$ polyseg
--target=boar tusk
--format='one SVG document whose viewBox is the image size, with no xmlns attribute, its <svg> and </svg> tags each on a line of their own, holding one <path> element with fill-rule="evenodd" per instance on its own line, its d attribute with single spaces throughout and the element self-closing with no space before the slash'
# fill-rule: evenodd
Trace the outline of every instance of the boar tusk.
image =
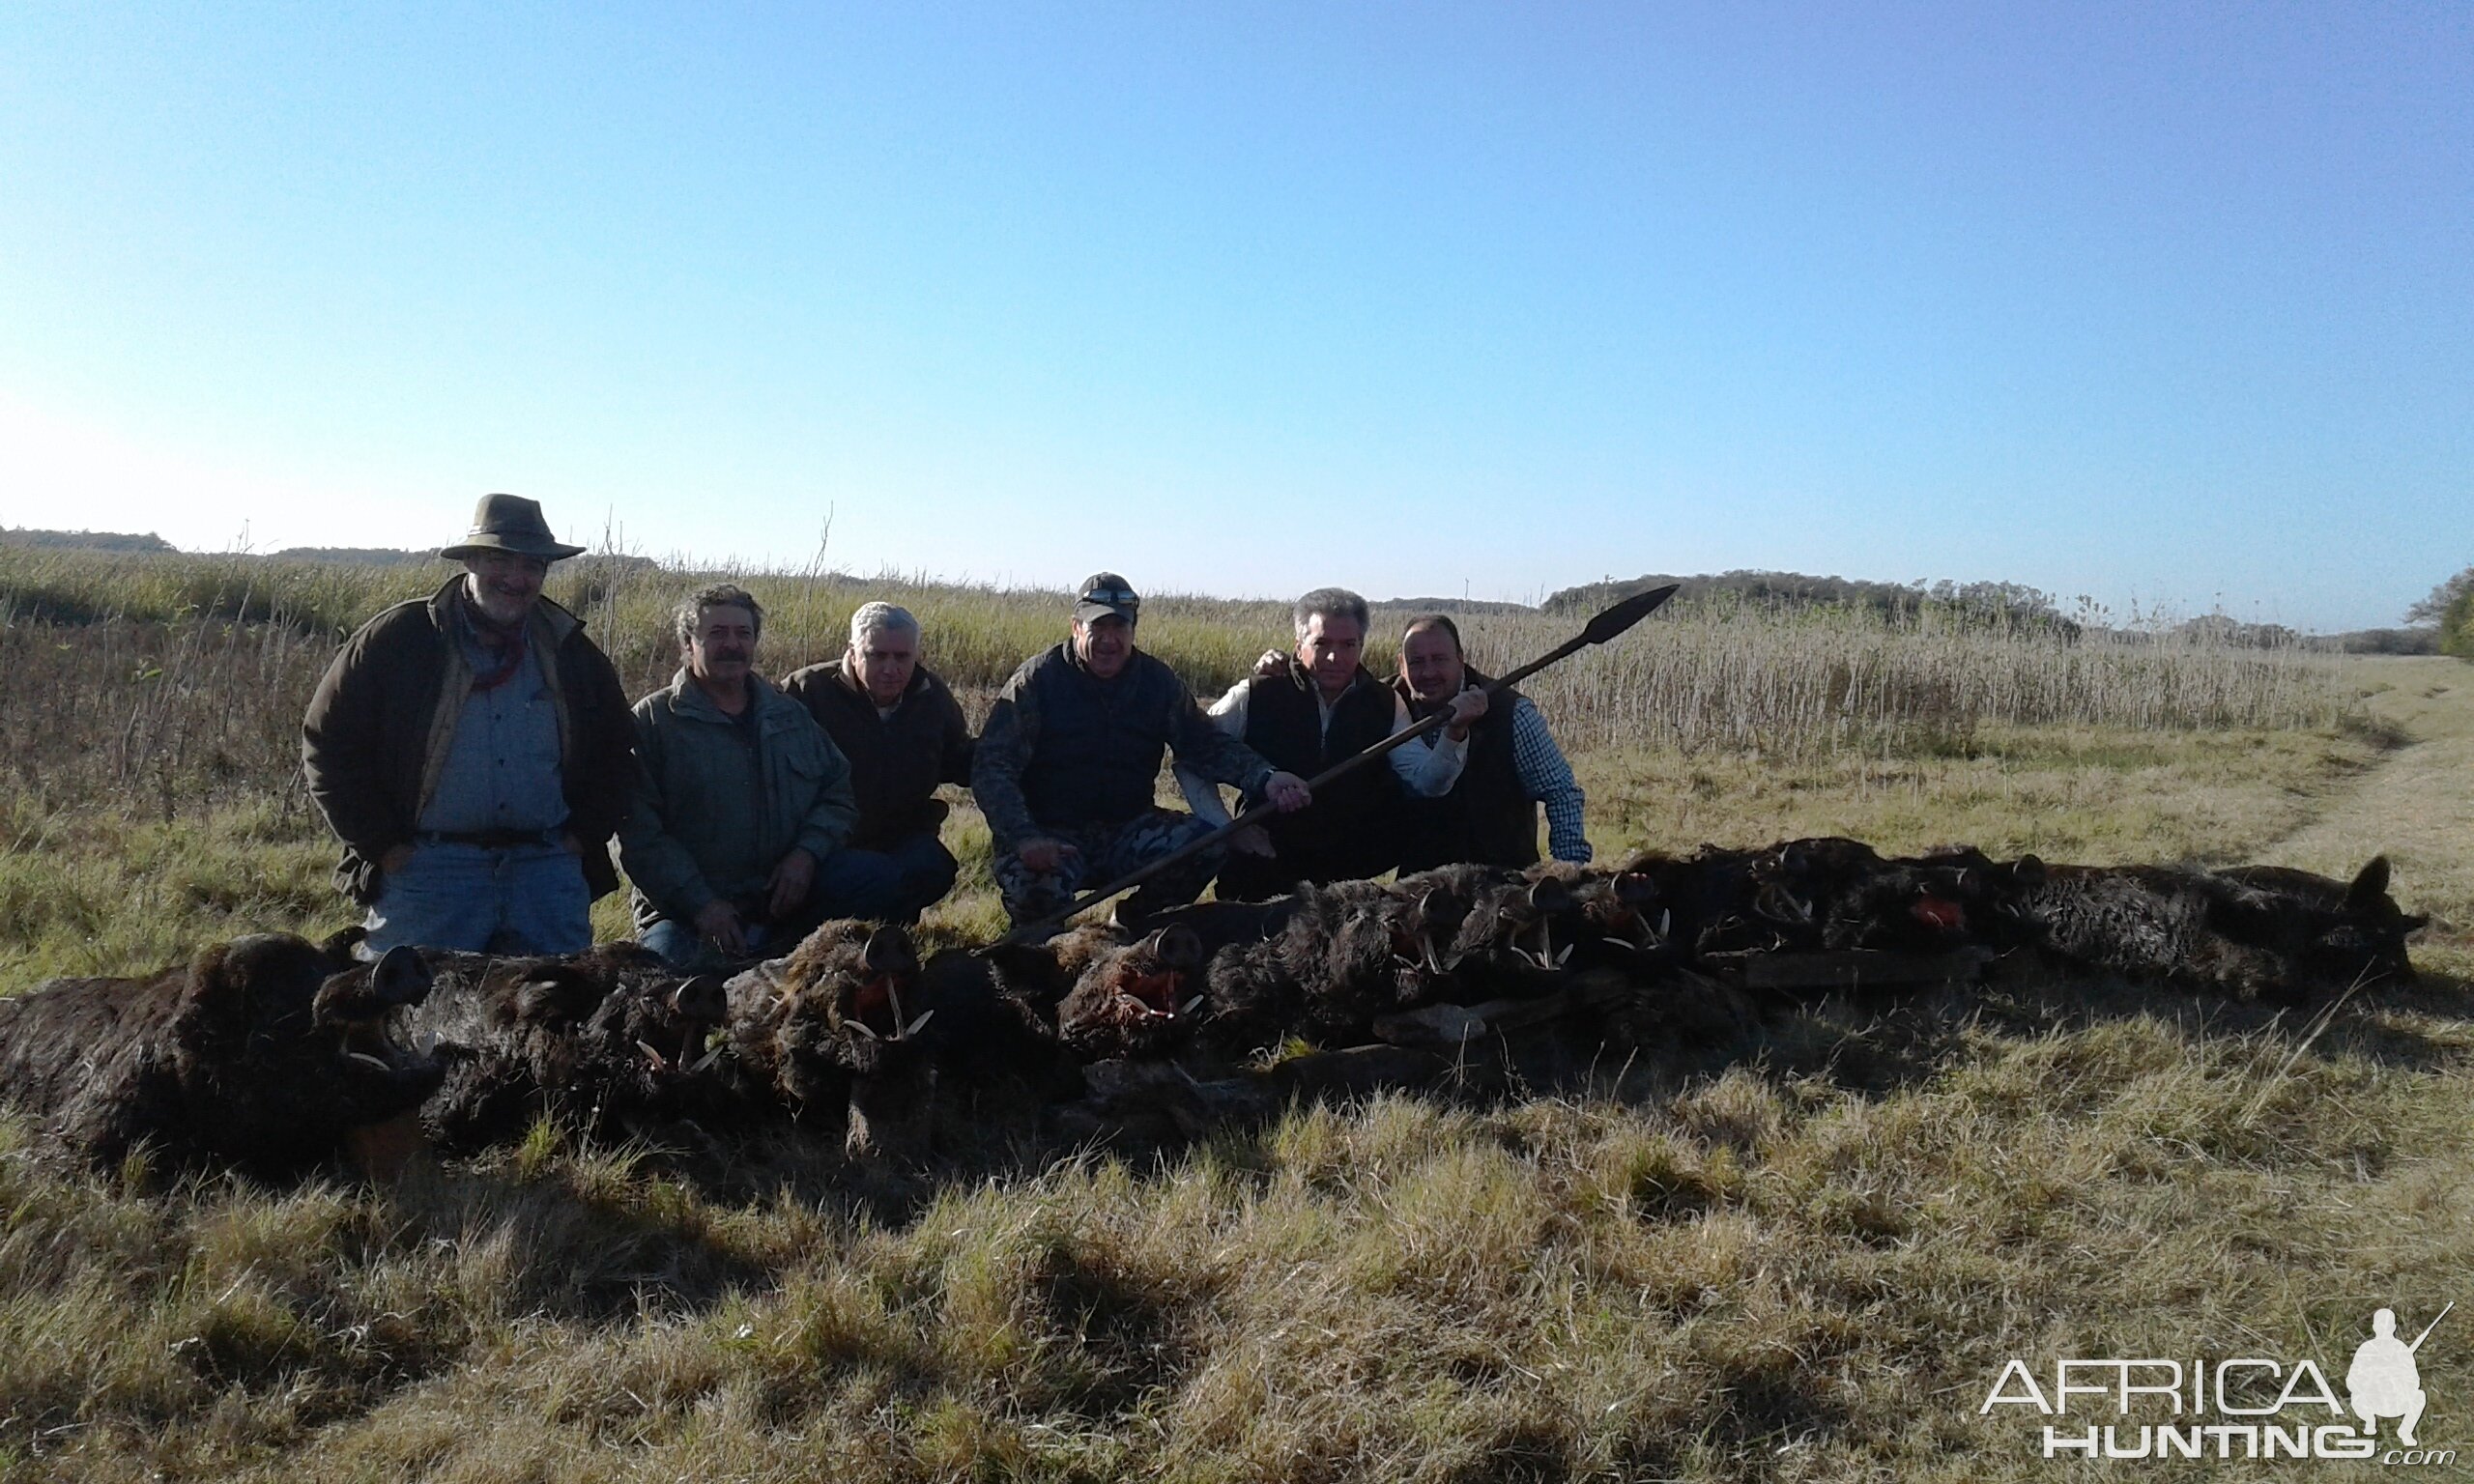
<svg viewBox="0 0 2474 1484">
<path fill-rule="evenodd" d="M 855 1033 L 872 1041 L 876 1041 L 880 1039 L 865 1021 L 854 1017 L 845 1023 Z"/>
<path fill-rule="evenodd" d="M 666 1070 L 670 1065 L 669 1060 L 657 1049 L 648 1042 L 640 1040 L 636 1042 L 637 1046 L 645 1055 L 655 1070 Z"/>
<path fill-rule="evenodd" d="M 689 1070 L 700 1074 L 712 1065 L 722 1054 L 726 1047 L 726 1042 L 716 1042 L 699 1061 Z"/>
<path fill-rule="evenodd" d="M 348 1059 L 365 1063 L 383 1071 L 390 1071 L 394 1070 L 381 1058 L 365 1052 L 355 1050 L 344 1053 Z"/>
<path fill-rule="evenodd" d="M 1191 998 L 1178 1008 L 1177 1013 L 1181 1015 L 1190 1014 L 1199 1006 L 1203 1003 L 1204 996 L 1197 995 Z"/>
<path fill-rule="evenodd" d="M 905 1039 L 914 1037 L 933 1017 L 936 1011 L 931 1008 L 906 1026 L 903 1033 Z"/>
</svg>

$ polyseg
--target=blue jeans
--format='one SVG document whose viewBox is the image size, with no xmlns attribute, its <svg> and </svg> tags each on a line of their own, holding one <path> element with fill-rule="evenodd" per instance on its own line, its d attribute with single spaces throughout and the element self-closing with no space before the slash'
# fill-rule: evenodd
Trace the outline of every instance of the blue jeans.
<svg viewBox="0 0 2474 1484">
<path fill-rule="evenodd" d="M 833 910 L 829 915 L 877 918 L 908 924 L 914 922 L 922 911 L 952 892 L 960 867 L 934 831 L 923 831 L 900 838 L 882 850 L 845 849 L 835 853 L 831 864 L 844 873 L 845 890 L 868 898 L 875 910 L 855 911 Z M 821 892 L 825 871 L 819 870 L 819 887 Z"/>
<path fill-rule="evenodd" d="M 924 832 L 901 839 L 887 852 L 845 848 L 833 852 L 818 865 L 805 904 L 781 921 L 746 925 L 747 951 L 751 957 L 786 954 L 820 924 L 838 918 L 910 923 L 922 909 L 950 892 L 960 868 L 934 833 Z M 723 960 L 701 939 L 691 922 L 660 917 L 640 931 L 639 942 L 683 972 L 700 972 L 719 966 Z M 739 902 L 743 919 L 759 903 Z"/>
<path fill-rule="evenodd" d="M 492 848 L 468 843 L 420 843 L 401 870 L 384 876 L 366 922 L 365 951 L 374 956 L 399 944 L 441 949 L 509 954 L 573 954 L 590 947 L 590 894 L 580 860 L 556 843 Z"/>
</svg>

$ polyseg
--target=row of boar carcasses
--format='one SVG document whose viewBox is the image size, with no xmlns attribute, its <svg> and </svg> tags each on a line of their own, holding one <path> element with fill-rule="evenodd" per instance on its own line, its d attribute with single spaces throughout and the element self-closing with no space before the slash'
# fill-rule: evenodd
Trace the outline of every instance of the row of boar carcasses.
<svg viewBox="0 0 2474 1484">
<path fill-rule="evenodd" d="M 1887 859 L 1856 841 L 1818 838 L 1755 849 L 1639 856 L 1615 869 L 1448 867 L 1388 883 L 1342 882 L 1263 904 L 1197 903 L 1134 932 L 1093 926 L 1046 942 L 920 954 L 901 928 L 829 923 L 793 951 L 731 978 L 682 978 L 633 945 L 606 945 L 571 958 L 500 958 L 399 950 L 357 963 L 349 934 L 320 946 L 282 934 L 240 938 L 151 978 L 54 981 L 0 1005 L 0 1093 L 67 1147 L 106 1165 L 148 1148 L 179 1164 L 224 1163 L 273 1175 L 315 1165 L 417 1111 L 428 1141 L 454 1154 L 515 1138 L 545 1117 L 585 1133 L 720 1151 L 735 1135 L 791 1126 L 841 1135 L 856 1155 L 922 1156 L 938 1107 L 969 1102 L 984 1131 L 1000 1119 L 1101 1107 L 1130 1085 L 1302 1090 L 1314 1048 L 1453 1046 L 1521 1025 L 1634 1053 L 1677 1038 L 1747 1030 L 1765 992 L 1963 979 L 1987 957 L 2024 948 L 2098 975 L 2238 997 L 2293 1000 L 2410 975 L 2404 938 L 2424 922 L 2398 910 L 2380 859 L 2348 883 L 2282 869 L 2088 868 L 1995 861 L 1971 848 Z M 1380 1081 L 1400 1064 L 1357 1056 L 1336 1085 Z"/>
</svg>

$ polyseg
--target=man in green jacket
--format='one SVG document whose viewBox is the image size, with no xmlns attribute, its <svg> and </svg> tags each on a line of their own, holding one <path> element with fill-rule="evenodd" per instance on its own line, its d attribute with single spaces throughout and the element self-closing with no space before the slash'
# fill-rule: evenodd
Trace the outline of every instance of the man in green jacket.
<svg viewBox="0 0 2474 1484">
<path fill-rule="evenodd" d="M 635 888 L 633 906 L 641 941 L 674 964 L 686 970 L 787 950 L 819 923 L 833 917 L 879 917 L 895 910 L 899 876 L 845 846 L 858 816 L 847 760 L 806 710 L 755 672 L 763 611 L 750 593 L 720 584 L 692 594 L 676 612 L 683 664 L 671 686 L 644 698 L 633 707 L 641 772 L 633 809 L 619 836 L 620 863 Z"/>
</svg>

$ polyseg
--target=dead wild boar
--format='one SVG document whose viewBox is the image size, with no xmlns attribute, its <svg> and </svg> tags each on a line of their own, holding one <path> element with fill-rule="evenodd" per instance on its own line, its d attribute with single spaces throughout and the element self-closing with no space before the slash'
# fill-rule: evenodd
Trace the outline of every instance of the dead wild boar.
<svg viewBox="0 0 2474 1484">
<path fill-rule="evenodd" d="M 972 1105 L 1021 1109 L 1056 1099 L 1081 1095 L 1080 1064 L 1060 1042 L 1054 1016 L 1071 985 L 1063 984 L 1051 945 L 999 945 L 978 950 L 948 949 L 932 956 L 920 971 L 915 993 L 916 1013 L 929 1018 L 916 1040 L 937 1070 L 940 1096 L 949 1090 Z"/>
<path fill-rule="evenodd" d="M 925 1022 L 912 1005 L 920 963 L 906 932 L 901 928 L 837 920 L 817 928 L 788 957 L 767 961 L 728 981 L 730 1043 L 739 1084 L 753 1101 L 803 1122 L 839 1110 L 844 1118 L 846 1147 L 854 1157 L 915 1158 L 925 1154 L 933 1120 L 935 1080 L 935 1066 L 915 1039 Z"/>
<path fill-rule="evenodd" d="M 1579 873 L 1571 889 L 1579 918 L 1579 932 L 1572 948 L 1574 968 L 1611 967 L 1639 978 L 1660 973 L 1676 960 L 1681 953 L 1673 934 L 1674 914 L 1653 874 L 1635 869 Z"/>
<path fill-rule="evenodd" d="M 1755 912 L 1780 929 L 1783 947 L 1798 950 L 1872 950 L 1929 954 L 1974 942 L 2003 948 L 2021 941 L 2011 870 L 1970 847 L 1949 847 L 1915 857 L 1884 858 L 1863 842 L 1838 838 L 1816 838 L 1785 842 L 1760 853 L 1755 866 Z"/>
<path fill-rule="evenodd" d="M 1446 894 L 1414 876 L 1389 889 L 1372 882 L 1345 880 L 1302 890 L 1278 932 L 1267 938 L 1232 944 L 1212 956 L 1205 976 L 1208 986 L 1199 1042 L 1216 1058 L 1241 1062 L 1295 1035 L 1323 1045 L 1366 1039 L 1372 1018 L 1420 1002 L 1442 969 L 1430 914 L 1452 909 Z"/>
<path fill-rule="evenodd" d="M 1451 998 L 1459 1003 L 1541 994 L 1554 990 L 1577 945 L 1587 934 L 1583 905 L 1563 874 L 1543 873 L 1502 882 L 1484 890 L 1465 917 L 1445 959 L 1454 980 Z"/>
<path fill-rule="evenodd" d="M 1205 999 L 1205 964 L 1200 938 L 1191 927 L 1175 925 L 1151 932 L 1130 944 L 1110 945 L 1093 955 L 1057 1010 L 1056 1031 L 1062 1043 L 1083 1061 L 1165 1055 L 1180 1046 L 1194 1027 Z"/>
<path fill-rule="evenodd" d="M 519 1137 L 542 1115 L 594 1138 L 663 1137 L 701 1105 L 694 1084 L 711 1067 L 707 1042 L 723 1023 L 726 1006 L 721 980 L 711 976 L 683 978 L 657 956 L 632 943 L 604 944 L 572 956 L 506 958 L 462 954 L 432 954 L 437 987 L 410 1019 L 416 1032 L 436 1038 L 451 1062 L 443 1085 L 423 1110 L 423 1125 L 439 1146 L 460 1153 Z"/>
<path fill-rule="evenodd" d="M 2065 960 L 2137 981 L 2287 1004 L 2386 979 L 2411 979 L 2404 938 L 2427 920 L 2402 914 L 2388 894 L 2389 870 L 2385 857 L 2374 858 L 2349 884 L 2283 869 L 2249 868 L 2222 872 L 2164 866 L 2088 867 L 2048 866 L 2029 855 L 2016 867 L 2022 913 L 2041 932 L 2045 948 Z"/>
<path fill-rule="evenodd" d="M 331 1159 L 352 1132 L 409 1114 L 439 1085 L 443 1068 L 434 1058 L 407 1047 L 390 1034 L 389 1017 L 427 993 L 431 976 L 416 951 L 398 947 L 372 963 L 352 959 L 349 934 L 320 946 L 289 934 L 252 934 L 206 948 L 190 961 L 142 978 L 55 979 L 0 1004 L 0 1094 L 72 1151 L 99 1166 L 111 1166 L 144 1144 L 183 1169 L 226 1164 L 271 1180 L 296 1175 Z"/>
</svg>

